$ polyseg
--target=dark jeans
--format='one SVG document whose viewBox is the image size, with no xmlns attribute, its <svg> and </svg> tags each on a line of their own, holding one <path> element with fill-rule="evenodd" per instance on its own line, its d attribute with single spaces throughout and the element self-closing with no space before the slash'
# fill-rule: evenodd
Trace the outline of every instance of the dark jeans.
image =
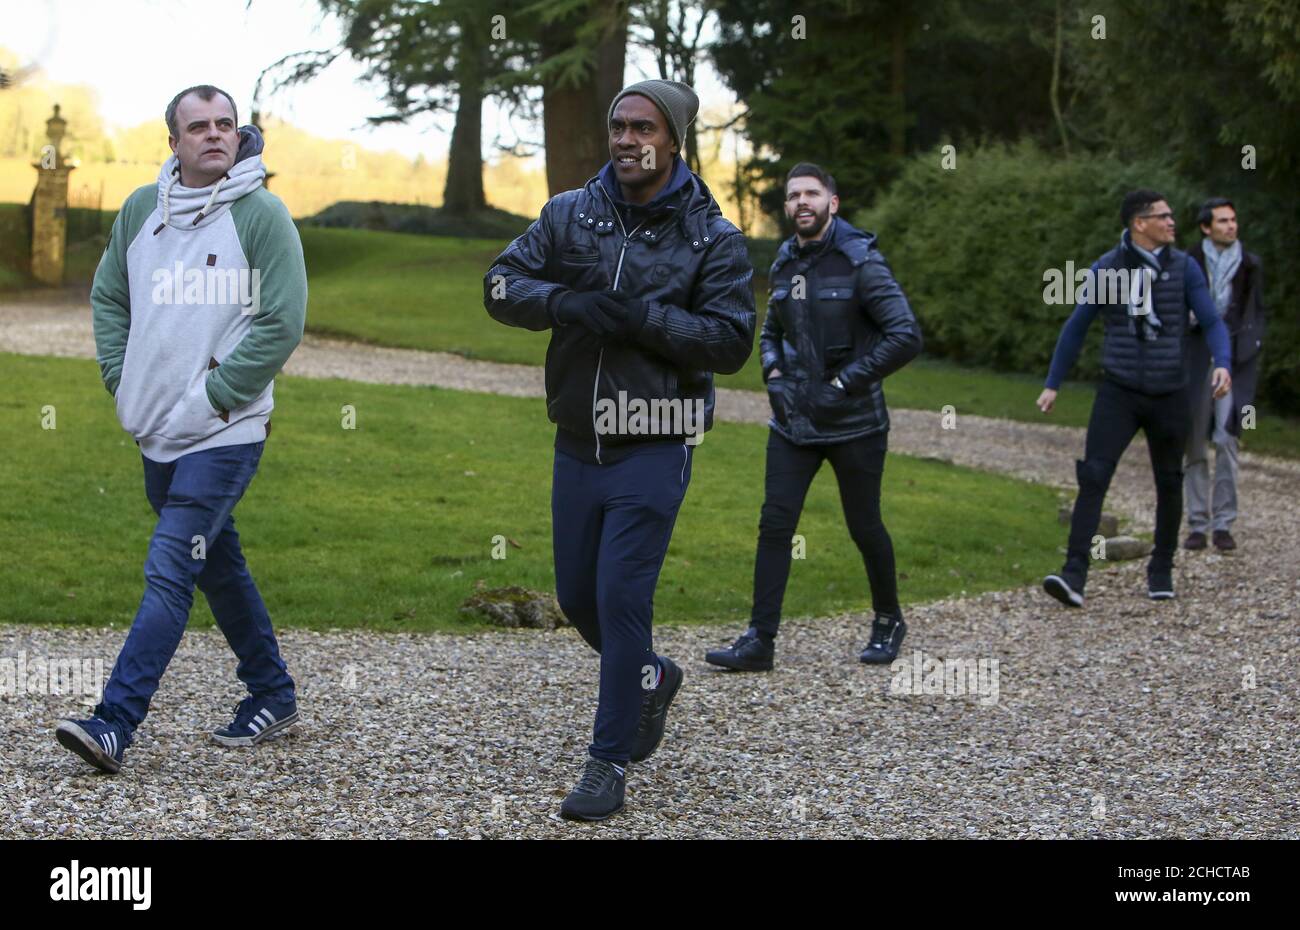
<svg viewBox="0 0 1300 930">
<path fill-rule="evenodd" d="M 883 432 L 841 444 L 799 446 L 770 429 L 766 461 L 765 499 L 760 516 L 751 622 L 758 630 L 776 635 L 792 560 L 792 539 L 810 485 L 825 458 L 829 460 L 837 478 L 845 518 L 852 539 L 862 555 L 872 596 L 873 609 L 878 613 L 895 614 L 899 611 L 894 553 L 891 539 L 881 519 L 880 496 L 888 433 Z"/>
<path fill-rule="evenodd" d="M 265 443 L 221 446 L 187 455 L 165 464 L 143 457 L 146 497 L 159 518 L 149 546 L 145 567 L 146 589 L 129 634 L 115 664 L 95 714 L 123 726 L 129 736 L 145 718 L 152 698 L 187 626 L 195 585 L 204 592 L 218 625 L 239 660 L 236 673 L 251 693 L 283 703 L 294 702 L 294 684 L 280 655 L 267 611 L 244 561 L 231 513 L 256 472 Z M 197 537 L 203 537 L 204 558 L 195 558 Z"/>
<path fill-rule="evenodd" d="M 1157 493 L 1156 520 L 1151 569 L 1172 569 L 1182 517 L 1183 454 L 1190 426 L 1190 398 L 1186 389 L 1163 395 L 1143 395 L 1104 379 L 1097 391 L 1087 431 L 1084 458 L 1076 463 L 1079 492 L 1074 507 L 1068 544 L 1066 570 L 1086 579 L 1092 539 L 1099 526 L 1104 498 L 1118 462 L 1140 428 L 1146 435 Z"/>
<path fill-rule="evenodd" d="M 683 444 L 654 442 L 611 465 L 588 464 L 556 449 L 553 474 L 553 544 L 557 594 L 561 609 L 589 645 L 600 654 L 599 698 L 590 755 L 619 764 L 627 764 L 636 733 L 644 690 L 653 687 L 657 658 L 652 648 L 653 596 L 678 512 L 690 480 L 693 449 Z"/>
</svg>

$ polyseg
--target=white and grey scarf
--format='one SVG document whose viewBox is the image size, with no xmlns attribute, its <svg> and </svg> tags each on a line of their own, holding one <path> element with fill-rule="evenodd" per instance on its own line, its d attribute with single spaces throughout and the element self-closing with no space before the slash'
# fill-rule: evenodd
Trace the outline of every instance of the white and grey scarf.
<svg viewBox="0 0 1300 930">
<path fill-rule="evenodd" d="M 1121 244 L 1139 258 L 1141 263 L 1139 267 L 1130 271 L 1128 314 L 1130 332 L 1148 341 L 1158 339 L 1161 323 L 1154 310 L 1153 295 L 1155 278 L 1162 272 L 1158 255 L 1133 243 L 1127 229 L 1122 233 Z"/>
</svg>

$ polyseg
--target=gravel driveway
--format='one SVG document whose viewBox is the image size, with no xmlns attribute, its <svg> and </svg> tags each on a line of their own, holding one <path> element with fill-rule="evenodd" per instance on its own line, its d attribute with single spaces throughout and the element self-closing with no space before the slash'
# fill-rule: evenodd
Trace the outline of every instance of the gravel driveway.
<svg viewBox="0 0 1300 930">
<path fill-rule="evenodd" d="M 578 774 L 594 711 L 596 660 L 573 632 L 398 635 L 284 631 L 283 651 L 298 682 L 303 721 L 284 737 L 251 750 L 224 750 L 206 737 L 240 697 L 230 650 L 216 631 L 187 634 L 119 777 L 98 776 L 55 744 L 50 733 L 58 718 L 86 712 L 75 696 L 24 692 L 0 696 L 7 750 L 0 757 L 0 836 L 489 837 L 1300 837 L 1300 678 L 1295 603 L 1300 597 L 1300 465 L 1244 454 L 1237 554 L 1184 553 L 1177 568 L 1178 600 L 1157 605 L 1146 600 L 1141 562 L 1094 573 L 1085 610 L 1066 612 L 1033 587 L 912 607 L 904 651 L 980 667 L 982 692 L 903 693 L 891 671 L 857 665 L 867 620 L 860 615 L 786 621 L 774 674 L 753 676 L 714 671 L 701 654 L 738 631 L 705 627 L 661 627 L 656 648 L 680 661 L 688 675 L 657 756 L 629 770 L 627 811 L 602 826 L 574 825 L 557 819 L 557 805 Z M 956 429 L 942 430 L 938 413 L 894 410 L 891 447 L 1068 488 L 1083 431 L 959 415 Z M 308 337 L 287 368 L 289 374 L 541 395 L 537 369 L 470 361 L 447 355 L 357 346 Z M 93 357 L 85 303 L 0 305 L 0 351 Z M 97 660 L 110 667 L 125 634 L 125 616 L 112 629 L 0 626 L 0 661 Z M 1108 508 L 1149 529 L 1154 495 L 1145 449 L 1137 442 L 1118 471 Z M 722 390 L 718 405 L 720 419 L 764 422 L 763 396 Z"/>
</svg>

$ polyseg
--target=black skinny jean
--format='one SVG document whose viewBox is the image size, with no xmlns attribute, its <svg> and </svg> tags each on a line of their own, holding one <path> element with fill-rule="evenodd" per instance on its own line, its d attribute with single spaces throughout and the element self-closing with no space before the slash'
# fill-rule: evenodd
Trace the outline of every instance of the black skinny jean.
<svg viewBox="0 0 1300 930">
<path fill-rule="evenodd" d="M 837 444 L 798 446 L 770 429 L 766 461 L 765 500 L 761 512 L 754 580 L 752 625 L 762 632 L 776 635 L 792 560 L 792 541 L 807 492 L 824 459 L 829 459 L 837 479 L 844 513 L 851 537 L 862 555 L 872 595 L 873 609 L 878 613 L 895 614 L 899 611 L 894 553 L 891 539 L 880 517 L 880 491 L 887 445 L 887 432 Z"/>
<path fill-rule="evenodd" d="M 1067 551 L 1066 570 L 1086 578 L 1092 539 L 1098 528 L 1104 499 L 1117 464 L 1139 429 L 1146 435 L 1157 495 L 1153 552 L 1149 564 L 1152 569 L 1172 569 L 1182 517 L 1183 493 L 1183 454 L 1191 419 L 1189 393 L 1184 389 L 1161 395 L 1145 395 L 1104 379 L 1097 391 L 1087 430 L 1084 459 L 1076 462 L 1079 491 L 1074 507 Z"/>
</svg>

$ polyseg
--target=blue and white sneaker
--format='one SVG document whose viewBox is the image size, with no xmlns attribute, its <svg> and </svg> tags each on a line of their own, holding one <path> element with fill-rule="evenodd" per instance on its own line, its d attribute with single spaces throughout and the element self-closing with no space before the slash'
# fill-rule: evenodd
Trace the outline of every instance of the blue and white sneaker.
<svg viewBox="0 0 1300 930">
<path fill-rule="evenodd" d="M 114 775 L 120 770 L 126 747 L 130 741 L 121 728 L 98 717 L 85 720 L 63 720 L 56 728 L 55 735 L 59 744 L 76 754 L 92 766 Z"/>
<path fill-rule="evenodd" d="M 235 708 L 235 718 L 231 724 L 213 732 L 213 738 L 222 745 L 232 747 L 253 746 L 270 737 L 279 734 L 298 721 L 299 715 L 295 703 L 281 704 L 253 695 L 242 700 Z"/>
</svg>

